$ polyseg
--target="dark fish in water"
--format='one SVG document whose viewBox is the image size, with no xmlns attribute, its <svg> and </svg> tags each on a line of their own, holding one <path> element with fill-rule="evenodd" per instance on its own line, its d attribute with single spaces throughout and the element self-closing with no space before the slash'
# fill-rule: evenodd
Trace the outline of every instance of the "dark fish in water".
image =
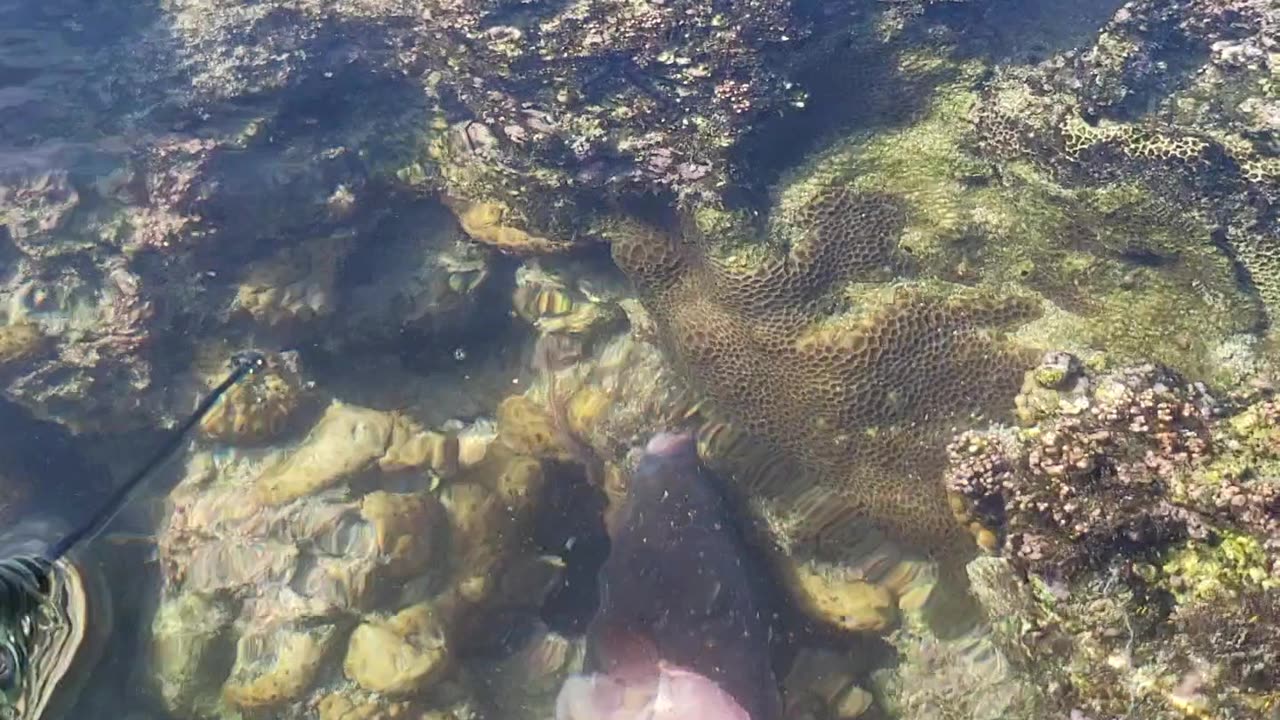
<svg viewBox="0 0 1280 720">
<path fill-rule="evenodd" d="M 66 531 L 52 524 L 34 520 L 21 523 L 0 535 L 0 718 L 7 720 L 50 720 L 67 707 L 74 692 L 71 685 L 84 679 L 83 666 L 97 660 L 87 650 L 101 645 L 89 640 L 104 633 L 108 617 L 102 607 L 91 602 L 106 599 L 106 593 L 86 587 L 86 577 L 67 556 L 70 552 L 98 534 L 128 502 L 139 485 L 177 449 L 191 428 L 200 422 L 222 395 L 241 379 L 265 366 L 265 357 L 253 350 L 234 355 L 231 372 L 166 439 L 159 450 L 113 493 L 87 521 Z"/>
<path fill-rule="evenodd" d="M 772 618 L 724 497 L 698 460 L 693 434 L 662 434 L 651 439 L 633 477 L 618 515 L 610 553 L 601 571 L 601 605 L 588 630 L 588 675 L 568 679 L 557 701 L 557 720 L 779 720 L 782 705 L 772 663 Z"/>
</svg>

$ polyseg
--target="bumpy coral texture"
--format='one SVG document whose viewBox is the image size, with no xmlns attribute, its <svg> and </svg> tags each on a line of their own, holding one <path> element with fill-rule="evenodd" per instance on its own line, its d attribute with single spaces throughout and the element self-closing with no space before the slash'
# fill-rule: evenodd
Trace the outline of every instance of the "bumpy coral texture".
<svg viewBox="0 0 1280 720">
<path fill-rule="evenodd" d="M 234 444 L 253 444 L 275 439 L 285 430 L 288 422 L 298 408 L 304 392 L 303 381 L 295 364 L 283 360 L 277 355 L 271 355 L 267 369 L 244 380 L 229 390 L 204 418 L 199 425 L 202 432 L 209 437 Z"/>
<path fill-rule="evenodd" d="M 1210 429 L 1216 403 L 1201 386 L 1190 384 L 1161 367 L 1145 366 L 1123 371 L 1102 380 L 1084 412 L 1046 419 L 1014 446 L 982 435 L 963 435 L 948 447 L 953 462 L 947 486 L 973 502 L 977 515 L 1007 531 L 1008 550 L 1014 558 L 1035 568 L 1068 573 L 1112 557 L 1117 551 L 1137 554 L 1189 535 L 1204 537 L 1208 529 L 1196 513 L 1177 503 L 1170 486 L 1210 451 Z M 1054 393 L 1054 397 L 1079 397 L 1092 384 L 1086 379 L 1078 390 Z"/>
<path fill-rule="evenodd" d="M 950 447 L 949 487 L 969 499 L 974 515 L 1005 532 L 1005 554 L 1040 591 L 1028 609 L 1012 611 L 1021 648 L 1038 680 L 1066 712 L 1076 708 L 1094 718 L 1139 713 L 1143 718 L 1261 717 L 1278 703 L 1273 665 L 1276 643 L 1275 622 L 1280 586 L 1280 485 L 1277 481 L 1274 406 L 1267 398 L 1216 399 L 1203 387 L 1156 365 L 1133 366 L 1104 373 L 1085 370 L 1076 363 L 1047 363 L 1030 376 L 1018 403 L 1026 428 L 962 434 Z M 1066 368 L 1064 374 L 1049 372 L 1051 364 Z"/>
<path fill-rule="evenodd" d="M 1190 383 L 1163 367 L 1147 365 L 1120 370 L 1102 377 L 1080 377 L 1064 390 L 1044 391 L 1031 382 L 1019 400 L 1036 426 L 1013 439 L 985 434 L 964 434 L 949 446 L 952 463 L 947 476 L 948 489 L 968 499 L 976 515 L 1006 532 L 1009 555 L 1028 568 L 1056 576 L 1107 563 L 1116 557 L 1146 557 L 1176 541 L 1213 539 L 1219 527 L 1236 528 L 1255 538 L 1273 553 L 1280 544 L 1280 487 L 1269 469 L 1247 469 L 1250 455 L 1270 456 L 1274 444 L 1260 450 L 1242 449 L 1241 429 L 1253 423 L 1273 428 L 1275 406 L 1269 401 L 1260 402 L 1224 423 L 1221 416 L 1228 408 L 1197 383 Z M 1269 573 L 1280 574 L 1280 565 L 1271 559 Z"/>
<path fill-rule="evenodd" d="M 826 547 L 837 547 L 843 535 L 869 523 L 882 527 L 897 539 L 927 550 L 953 550 L 962 544 L 939 480 L 939 435 L 960 416 L 1004 405 L 1015 391 L 1023 360 L 1022 353 L 994 339 L 988 329 L 1008 326 L 1035 314 L 1033 303 L 974 292 L 939 297 L 919 289 L 900 289 L 857 310 L 835 313 L 845 302 L 839 292 L 848 281 L 880 279 L 897 261 L 895 243 L 902 221 L 898 204 L 888 197 L 858 194 L 837 185 L 824 189 L 785 220 L 797 232 L 788 252 L 755 262 L 717 255 L 709 242 L 689 237 L 673 238 L 655 229 L 632 226 L 613 231 L 614 260 L 635 280 L 667 350 L 716 405 L 751 433 L 767 439 L 798 460 L 813 482 L 798 479 L 783 491 L 792 496 L 794 512 L 805 519 L 798 532 Z"/>
</svg>

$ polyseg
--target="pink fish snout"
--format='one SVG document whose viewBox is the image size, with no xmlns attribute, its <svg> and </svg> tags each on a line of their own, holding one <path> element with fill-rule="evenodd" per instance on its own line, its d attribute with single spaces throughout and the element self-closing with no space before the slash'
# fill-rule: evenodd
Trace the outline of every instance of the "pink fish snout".
<svg viewBox="0 0 1280 720">
<path fill-rule="evenodd" d="M 669 457 L 677 456 L 691 452 L 697 454 L 693 432 L 661 432 L 654 435 L 649 441 L 645 449 L 646 453 Z"/>
<path fill-rule="evenodd" d="M 597 674 L 572 676 L 566 682 L 557 698 L 555 720 L 752 720 L 747 712 L 726 692 L 711 680 L 697 673 L 665 663 L 659 663 L 657 673 L 646 674 L 637 679 L 625 679 L 611 675 Z"/>
</svg>

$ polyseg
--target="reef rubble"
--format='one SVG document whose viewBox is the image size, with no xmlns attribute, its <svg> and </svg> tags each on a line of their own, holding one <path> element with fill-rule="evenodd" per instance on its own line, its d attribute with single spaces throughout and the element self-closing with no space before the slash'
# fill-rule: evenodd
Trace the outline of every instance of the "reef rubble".
<svg viewBox="0 0 1280 720">
<path fill-rule="evenodd" d="M 1271 399 L 1252 394 L 1216 398 L 1206 388 L 1155 365 L 1092 369 L 1080 363 L 1066 379 L 1031 372 L 1018 399 L 1022 426 L 960 435 L 949 448 L 948 486 L 963 502 L 974 525 L 999 535 L 990 550 L 1003 554 L 975 572 L 1015 593 L 1001 625 L 1006 647 L 1034 673 L 1059 711 L 1106 716 L 1140 706 L 1145 717 L 1253 717 L 1278 703 L 1268 657 L 1280 646 L 1268 632 L 1280 593 L 1280 496 Z"/>
</svg>

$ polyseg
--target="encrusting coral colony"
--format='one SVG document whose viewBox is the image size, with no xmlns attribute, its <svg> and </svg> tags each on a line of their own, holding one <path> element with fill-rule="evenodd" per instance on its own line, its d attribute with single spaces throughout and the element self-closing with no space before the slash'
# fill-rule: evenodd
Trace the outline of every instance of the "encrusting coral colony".
<svg viewBox="0 0 1280 720">
<path fill-rule="evenodd" d="M 523 4 L 490 0 L 167 0 L 149 8 L 52 1 L 0 9 L 0 411 L 31 444 L 0 442 L 0 522 L 79 512 L 41 486 L 38 454 L 53 437 L 89 462 L 115 468 L 222 376 L 226 356 L 249 345 L 267 352 L 266 366 L 225 395 L 142 507 L 121 519 L 146 533 L 155 562 L 132 565 L 110 640 L 141 660 L 87 683 L 83 703 L 123 703 L 141 718 L 383 720 L 547 719 L 566 676 L 582 670 L 596 575 L 638 448 L 657 430 L 690 427 L 776 589 L 777 661 L 786 718 L 1268 718 L 1280 711 L 1280 423 L 1275 326 L 1280 316 L 1280 10 L 1272 0 L 1111 0 L 1083 3 L 623 0 Z M 106 475 L 59 480 L 59 494 L 104 490 Z M 97 551 L 113 568 L 142 554 L 105 541 Z"/>
</svg>

